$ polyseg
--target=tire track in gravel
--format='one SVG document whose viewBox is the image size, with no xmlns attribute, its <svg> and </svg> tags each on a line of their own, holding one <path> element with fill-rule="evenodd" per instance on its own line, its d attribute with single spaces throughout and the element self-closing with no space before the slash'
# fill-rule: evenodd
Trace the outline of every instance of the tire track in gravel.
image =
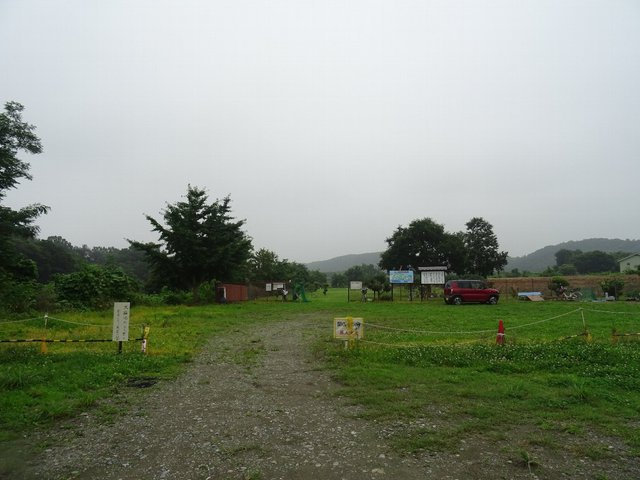
<svg viewBox="0 0 640 480">
<path fill-rule="evenodd" d="M 213 338 L 187 371 L 177 380 L 158 384 L 112 425 L 103 425 L 91 414 L 82 414 L 75 428 L 50 432 L 47 441 L 51 444 L 25 473 L 25 478 L 70 479 L 263 479 L 298 479 L 425 478 L 425 464 L 412 457 L 401 457 L 393 452 L 379 433 L 375 423 L 356 418 L 357 409 L 335 395 L 338 386 L 331 380 L 329 373 L 317 367 L 312 356 L 311 342 L 330 333 L 325 319 L 303 316 L 293 320 L 261 325 Z"/>
</svg>

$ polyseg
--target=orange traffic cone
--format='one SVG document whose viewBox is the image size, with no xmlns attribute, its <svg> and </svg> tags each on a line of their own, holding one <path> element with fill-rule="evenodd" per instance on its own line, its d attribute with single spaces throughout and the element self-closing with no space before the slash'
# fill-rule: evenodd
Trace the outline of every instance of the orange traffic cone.
<svg viewBox="0 0 640 480">
<path fill-rule="evenodd" d="M 503 323 L 503 320 L 499 320 L 498 333 L 497 332 L 496 344 L 501 345 L 503 345 L 505 340 L 505 331 Z"/>
</svg>

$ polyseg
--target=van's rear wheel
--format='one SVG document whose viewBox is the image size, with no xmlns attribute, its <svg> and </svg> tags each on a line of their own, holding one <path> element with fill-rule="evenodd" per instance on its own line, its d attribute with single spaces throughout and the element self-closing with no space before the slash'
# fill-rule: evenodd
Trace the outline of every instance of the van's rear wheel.
<svg viewBox="0 0 640 480">
<path fill-rule="evenodd" d="M 495 296 L 491 296 L 488 301 L 488 303 L 492 305 L 496 305 L 498 302 L 498 298 Z"/>
</svg>

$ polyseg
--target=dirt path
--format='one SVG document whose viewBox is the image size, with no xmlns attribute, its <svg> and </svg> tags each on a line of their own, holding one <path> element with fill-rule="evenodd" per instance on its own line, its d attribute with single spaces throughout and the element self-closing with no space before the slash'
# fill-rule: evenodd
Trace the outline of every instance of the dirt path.
<svg viewBox="0 0 640 480">
<path fill-rule="evenodd" d="M 425 468 L 416 460 L 395 455 L 379 436 L 374 425 L 353 417 L 356 410 L 334 395 L 336 389 L 327 372 L 316 368 L 311 357 L 310 340 L 328 333 L 326 324 L 319 326 L 309 319 L 273 324 L 213 339 L 186 374 L 175 381 L 155 385 L 146 397 L 112 425 L 103 425 L 90 414 L 83 414 L 75 428 L 52 433 L 48 440 L 51 444 L 24 475 L 28 478 L 66 479 L 290 479 L 424 478 Z"/>
<path fill-rule="evenodd" d="M 595 478 L 588 464 L 570 466 L 561 457 L 545 459 L 545 473 L 538 476 L 499 453 L 496 446 L 470 439 L 455 452 L 401 457 L 384 440 L 392 426 L 364 420 L 357 417 L 358 410 L 336 395 L 338 387 L 312 357 L 311 341 L 329 334 L 327 325 L 309 316 L 290 321 L 260 326 L 213 339 L 185 374 L 175 381 L 158 383 L 130 403 L 127 413 L 116 417 L 115 423 L 106 425 L 94 412 L 81 415 L 72 428 L 54 429 L 39 441 L 48 445 L 39 457 L 31 460 L 15 478 L 38 479 L 230 479 L 252 480 L 341 479 L 470 479 Z M 630 478 L 622 467 L 615 478 Z"/>
</svg>

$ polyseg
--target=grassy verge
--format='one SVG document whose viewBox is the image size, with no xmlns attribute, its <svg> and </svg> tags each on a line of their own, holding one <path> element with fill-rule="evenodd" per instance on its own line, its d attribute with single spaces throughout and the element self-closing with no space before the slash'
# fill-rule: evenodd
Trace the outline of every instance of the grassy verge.
<svg viewBox="0 0 640 480">
<path fill-rule="evenodd" d="M 640 333 L 640 307 L 629 303 L 573 303 L 551 302 L 539 303 L 510 301 L 494 307 L 483 305 L 446 306 L 438 302 L 371 306 L 367 304 L 359 308 L 358 316 L 365 317 L 365 338 L 351 350 L 327 347 L 328 358 L 343 386 L 342 394 L 365 408 L 363 416 L 399 425 L 390 437 L 400 451 L 435 450 L 453 450 L 464 439 L 474 435 L 493 440 L 518 439 L 510 448 L 526 453 L 529 448 L 572 449 L 576 455 L 598 459 L 613 455 L 613 451 L 637 456 L 640 452 L 640 344 L 637 336 L 618 337 L 611 333 Z M 501 318 L 506 328 L 506 345 L 496 346 L 497 326 Z"/>
<path fill-rule="evenodd" d="M 268 319 L 270 314 L 256 317 L 246 314 L 241 307 L 231 305 L 196 308 L 181 307 L 159 308 L 132 308 L 130 323 L 130 341 L 124 343 L 122 354 L 117 354 L 117 344 L 112 342 L 100 343 L 46 343 L 46 354 L 41 353 L 41 343 L 0 344 L 0 440 L 11 439 L 32 428 L 49 424 L 53 420 L 74 415 L 94 405 L 98 400 L 110 396 L 140 379 L 163 379 L 175 377 L 211 336 L 257 321 Z M 45 321 L 43 317 L 30 320 L 0 323 L 1 338 L 14 339 L 111 339 L 112 311 L 87 313 L 61 314 L 51 316 Z M 141 337 L 142 325 L 150 326 L 147 355 L 141 353 L 141 343 L 132 339 Z"/>
</svg>

